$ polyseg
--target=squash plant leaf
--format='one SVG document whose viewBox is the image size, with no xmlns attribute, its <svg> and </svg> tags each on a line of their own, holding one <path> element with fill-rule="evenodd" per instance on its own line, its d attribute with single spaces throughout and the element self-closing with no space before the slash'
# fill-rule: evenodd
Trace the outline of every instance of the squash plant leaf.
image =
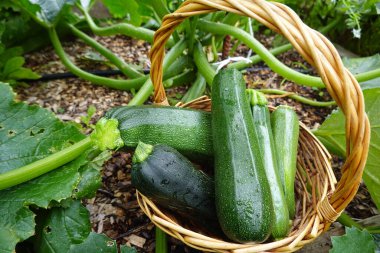
<svg viewBox="0 0 380 253">
<path fill-rule="evenodd" d="M 365 253 L 374 253 L 375 251 L 376 245 L 373 238 L 369 232 L 365 230 L 362 231 L 354 227 L 350 228 L 346 226 L 346 234 L 341 236 L 334 236 L 331 238 L 333 247 L 328 253 L 339 253 L 343 252 L 348 253 L 354 253 L 358 252 Z"/>
<path fill-rule="evenodd" d="M 14 102 L 14 95 L 10 87 L 4 84 L 0 84 L 0 174 L 30 163 L 56 152 L 70 145 L 83 139 L 84 135 L 75 127 L 69 124 L 65 124 L 57 119 L 51 111 L 35 106 L 30 106 L 24 103 Z"/>
<path fill-rule="evenodd" d="M 140 26 L 142 21 L 139 11 L 139 4 L 134 0 L 121 0 L 117 1 L 111 0 L 102 0 L 103 4 L 107 7 L 109 11 L 114 18 L 124 18 L 130 23 L 136 26 Z"/>
<path fill-rule="evenodd" d="M 366 72 L 380 68 L 380 54 L 377 54 L 372 56 L 359 58 L 348 58 L 346 57 L 342 59 L 345 66 L 349 69 L 351 73 L 356 74 L 358 74 Z M 380 87 L 380 78 L 376 78 L 368 81 L 362 82 L 361 81 L 360 86 L 364 89 L 375 88 Z"/>
<path fill-rule="evenodd" d="M 380 88 L 375 88 L 373 89 L 367 89 L 363 91 L 366 111 L 371 125 L 371 137 L 368 157 L 365 169 L 363 175 L 363 179 L 378 209 L 380 206 L 380 182 L 380 171 L 378 168 L 378 160 L 380 156 L 380 109 Z M 331 152 L 342 157 L 345 157 L 345 125 L 344 116 L 340 110 L 333 113 L 326 119 L 318 130 L 313 133 L 318 137 L 318 138 L 328 149 Z"/>
<path fill-rule="evenodd" d="M 12 85 L 17 83 L 17 80 L 22 79 L 37 79 L 41 76 L 34 72 L 30 69 L 23 67 L 25 60 L 22 56 L 22 47 L 12 47 L 14 48 L 9 48 L 0 53 L 0 80 L 8 83 Z"/>
<path fill-rule="evenodd" d="M 0 191 L 0 225 L 1 229 L 0 236 L 0 253 L 13 252 L 17 243 L 30 237 L 34 234 L 35 222 L 35 214 L 28 206 L 47 208 L 53 205 L 58 206 L 66 199 L 70 199 L 73 195 L 82 196 L 89 196 L 94 193 L 100 182 L 99 170 L 102 163 L 110 157 L 108 152 L 99 153 L 99 151 L 88 150 L 73 161 L 44 175 L 17 186 Z M 84 138 L 77 128 L 72 125 L 63 123 L 56 118 L 52 112 L 36 106 L 30 106 L 24 103 L 14 101 L 14 95 L 9 85 L 0 83 L 0 174 L 9 171 L 45 157 Z M 89 178 L 90 182 L 83 182 Z"/>
<path fill-rule="evenodd" d="M 94 252 L 113 253 L 117 253 L 117 245 L 116 241 L 109 238 L 105 235 L 103 234 L 99 234 L 92 232 L 91 232 L 87 238 L 83 243 L 76 245 L 72 245 L 69 252 L 70 253 Z M 123 245 L 120 248 L 120 252 L 123 253 L 135 253 L 137 252 L 134 248 Z"/>
<path fill-rule="evenodd" d="M 37 224 L 36 235 L 30 240 L 34 245 L 34 249 L 36 252 L 55 253 L 71 253 L 94 252 L 117 253 L 117 242 L 102 234 L 97 234 L 91 231 L 91 225 L 89 219 L 89 213 L 87 209 L 83 207 L 80 201 L 70 200 L 65 207 L 55 207 L 49 210 L 42 210 L 38 213 L 36 218 Z M 136 252 L 131 248 L 127 247 L 131 253 Z"/>
<path fill-rule="evenodd" d="M 15 0 L 20 6 L 22 8 L 32 16 L 34 20 L 35 20 L 41 25 L 47 28 L 54 27 L 57 23 L 60 17 L 69 11 L 72 6 L 76 1 L 74 0 L 56 0 L 52 1 L 40 0 Z"/>
</svg>

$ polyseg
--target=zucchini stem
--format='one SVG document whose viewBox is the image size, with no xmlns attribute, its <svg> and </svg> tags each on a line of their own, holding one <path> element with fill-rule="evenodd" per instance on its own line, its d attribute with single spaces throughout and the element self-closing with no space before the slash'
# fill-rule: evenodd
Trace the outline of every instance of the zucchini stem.
<svg viewBox="0 0 380 253">
<path fill-rule="evenodd" d="M 135 152 L 132 159 L 133 163 L 140 163 L 146 160 L 148 156 L 152 153 L 153 149 L 153 145 L 147 144 L 140 141 L 139 142 L 135 150 Z"/>
<path fill-rule="evenodd" d="M 29 164 L 16 169 L 11 170 L 7 172 L 0 174 L 0 190 L 1 190 L 20 184 L 44 174 L 65 164 L 75 159 L 92 146 L 92 142 L 89 136 L 71 146 L 53 154 Z"/>
<path fill-rule="evenodd" d="M 156 225 L 155 232 L 155 244 L 156 248 L 155 249 L 155 253 L 166 253 L 168 252 L 167 241 L 167 237 L 164 231 L 163 231 L 158 227 Z"/>
<path fill-rule="evenodd" d="M 267 105 L 267 100 L 264 94 L 260 92 L 253 89 L 248 89 L 247 88 L 246 93 L 248 96 L 248 100 L 252 106 L 258 105 L 263 106 Z"/>
</svg>

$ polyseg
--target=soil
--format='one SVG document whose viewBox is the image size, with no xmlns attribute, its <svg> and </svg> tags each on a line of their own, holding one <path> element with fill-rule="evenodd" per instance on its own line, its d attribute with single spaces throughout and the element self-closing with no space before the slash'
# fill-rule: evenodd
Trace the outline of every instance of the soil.
<svg viewBox="0 0 380 253">
<path fill-rule="evenodd" d="M 126 244 L 134 246 L 140 252 L 153 252 L 155 247 L 154 234 L 154 226 L 139 208 L 135 195 L 135 190 L 131 184 L 130 176 L 131 164 L 131 153 L 119 151 L 114 153 L 112 159 L 105 163 L 102 174 L 103 182 L 102 188 L 97 191 L 96 197 L 84 200 L 83 203 L 90 212 L 93 231 L 106 234 L 111 238 L 116 239 L 119 244 Z M 76 78 L 70 78 L 43 82 L 31 82 L 26 86 L 20 86 L 15 89 L 19 99 L 31 104 L 37 104 L 54 112 L 62 121 L 74 121 L 81 124 L 81 117 L 86 115 L 88 107 L 92 104 L 96 109 L 96 113 L 90 122 L 94 123 L 110 108 L 121 105 L 126 105 L 133 96 L 131 92 L 114 90 L 104 87 L 94 85 L 86 81 Z M 331 100 L 327 92 L 297 85 L 284 79 L 271 71 L 263 63 L 254 66 L 246 71 L 245 75 L 249 88 L 275 88 L 293 92 L 309 98 L 325 101 Z M 122 36 L 95 38 L 125 60 L 142 68 L 149 68 L 149 62 L 147 57 L 150 45 L 142 41 L 132 39 Z M 268 96 L 271 105 L 288 104 L 295 108 L 301 121 L 311 129 L 317 128 L 335 107 L 326 107 L 318 108 L 298 103 L 286 97 Z M 26 55 L 26 65 L 41 74 L 66 72 L 51 47 Z M 89 70 L 109 69 L 110 67 L 102 61 L 89 59 L 89 55 L 94 55 L 93 50 L 77 40 L 64 43 L 65 50 L 76 63 L 84 69 Z M 359 192 L 346 211 L 353 217 L 362 219 L 375 215 L 377 211 L 364 185 L 361 185 Z M 280 61 L 293 68 L 305 67 L 313 73 L 312 68 L 294 51 L 292 50 L 279 56 Z M 200 252 L 186 246 L 180 241 L 170 238 L 170 252 Z M 166 91 L 171 101 L 176 102 L 184 93 L 188 87 L 186 86 Z M 342 161 L 335 157 L 333 164 L 337 175 Z M 236 55 L 246 55 L 248 49 L 241 45 L 237 50 Z M 270 46 L 272 38 L 264 37 L 258 37 L 265 45 Z M 322 244 L 327 244 L 326 248 L 317 247 L 317 252 L 327 252 L 329 248 L 329 239 Z M 87 127 L 86 134 L 90 131 Z"/>
</svg>

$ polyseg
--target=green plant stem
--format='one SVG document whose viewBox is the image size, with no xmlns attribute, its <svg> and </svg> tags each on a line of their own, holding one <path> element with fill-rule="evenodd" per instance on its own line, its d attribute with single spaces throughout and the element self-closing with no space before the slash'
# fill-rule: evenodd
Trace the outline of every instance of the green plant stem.
<svg viewBox="0 0 380 253">
<path fill-rule="evenodd" d="M 65 164 L 73 160 L 81 155 L 85 151 L 93 145 L 89 137 L 88 137 L 78 142 L 71 146 L 40 160 L 19 168 L 0 174 L 0 190 L 2 190 L 22 183 L 37 177 L 44 174 Z"/>
<path fill-rule="evenodd" d="M 219 57 L 218 58 L 218 53 L 215 42 L 215 36 L 213 36 L 211 40 L 211 50 L 212 48 L 213 58 L 214 58 L 213 61 L 215 62 L 217 61 Z"/>
<path fill-rule="evenodd" d="M 262 59 L 259 55 L 255 55 L 249 58 L 250 62 L 246 61 L 241 61 L 229 64 L 227 67 L 228 68 L 235 68 L 241 70 L 249 67 L 262 61 Z M 285 52 L 291 49 L 293 46 L 289 43 L 269 50 L 270 53 L 275 56 Z"/>
<path fill-rule="evenodd" d="M 101 54 L 117 67 L 122 73 L 131 78 L 136 78 L 144 76 L 145 75 L 141 73 L 136 70 L 132 67 L 128 65 L 125 61 L 115 55 L 112 51 L 105 47 L 89 36 L 78 29 L 73 25 L 72 24 L 68 24 L 68 26 L 72 33 L 76 36 L 82 40 L 88 45 L 95 49 L 95 50 Z"/>
<path fill-rule="evenodd" d="M 199 71 L 198 70 L 195 82 L 192 85 L 188 90 L 184 96 L 181 101 L 185 103 L 189 102 L 199 97 L 205 92 L 206 86 L 206 81 L 205 79 Z"/>
<path fill-rule="evenodd" d="M 170 14 L 170 12 L 167 6 L 167 5 L 166 1 L 160 0 L 155 0 L 150 2 L 154 10 L 158 16 L 161 20 L 163 19 L 165 15 Z M 176 30 L 175 32 L 174 30 L 173 35 L 174 41 L 177 42 L 181 39 L 180 38 Z"/>
<path fill-rule="evenodd" d="M 363 82 L 377 78 L 379 78 L 380 76 L 380 68 L 374 70 L 362 73 L 355 75 L 356 80 L 359 82 Z"/>
<path fill-rule="evenodd" d="M 290 80 L 294 82 L 305 86 L 309 86 L 319 88 L 325 87 L 321 79 L 321 78 L 300 73 L 288 67 L 281 62 L 257 40 L 253 38 L 246 32 L 238 28 L 231 26 L 207 21 L 203 20 L 199 20 L 199 29 L 208 32 L 216 34 L 228 34 L 233 36 L 247 45 L 256 52 L 259 57 L 264 61 L 265 61 L 270 68 L 277 73 Z M 375 70 L 370 71 L 354 76 L 360 82 L 367 81 L 376 78 L 380 77 L 380 68 Z M 286 49 L 290 45 L 283 45 L 282 48 L 275 49 L 281 51 Z M 324 29 L 324 31 L 328 30 L 334 27 L 336 20 L 333 24 Z M 234 67 L 243 67 L 236 64 L 236 65 L 230 64 Z"/>
<path fill-rule="evenodd" d="M 364 228 L 363 226 L 353 220 L 350 216 L 343 212 L 339 217 L 337 220 L 338 222 L 347 227 L 355 227 L 361 230 Z"/>
<path fill-rule="evenodd" d="M 164 16 L 170 13 L 170 12 L 163 0 L 155 0 L 150 2 L 154 10 L 157 14 L 160 19 L 162 20 Z"/>
<path fill-rule="evenodd" d="M 130 101 L 130 102 L 127 104 L 131 106 L 134 105 L 142 105 L 149 97 L 153 91 L 154 88 L 151 80 L 150 78 L 146 80 L 146 81 L 135 95 Z"/>
<path fill-rule="evenodd" d="M 259 91 L 266 94 L 286 95 L 291 98 L 295 100 L 304 104 L 305 104 L 318 107 L 324 107 L 336 105 L 336 102 L 334 101 L 326 101 L 328 102 L 322 101 L 317 101 L 303 97 L 294 93 L 276 89 L 260 89 Z"/>
<path fill-rule="evenodd" d="M 126 23 L 121 23 L 115 24 L 105 27 L 99 27 L 94 21 L 88 12 L 88 11 L 81 7 L 80 4 L 77 4 L 78 9 L 80 9 L 84 16 L 90 28 L 94 34 L 101 36 L 110 36 L 120 34 L 147 41 L 153 44 L 154 31 L 141 27 L 136 27 L 130 24 Z M 169 48 L 174 45 L 174 41 L 171 37 L 166 44 Z"/>
<path fill-rule="evenodd" d="M 240 61 L 235 63 L 228 64 L 228 68 L 235 68 L 241 70 L 258 63 L 258 62 L 262 61 L 261 57 L 259 55 L 255 55 L 251 57 L 250 58 L 251 62 L 244 61 Z M 291 43 L 288 43 L 277 47 L 270 50 L 269 51 L 271 54 L 276 55 L 283 53 L 289 50 L 293 47 Z M 333 29 L 340 21 L 342 18 L 342 16 L 339 16 L 327 25 L 320 30 L 321 33 L 326 33 Z"/>
<path fill-rule="evenodd" d="M 193 70 L 189 69 L 187 70 L 186 70 L 182 73 L 173 77 L 168 80 L 167 79 L 164 83 L 165 90 L 167 88 L 172 88 L 188 84 L 194 80 L 195 78 L 195 73 Z"/>
<path fill-rule="evenodd" d="M 156 226 L 155 231 L 155 236 L 156 244 L 155 253 L 166 253 L 168 252 L 167 241 L 167 237 L 165 233 L 160 228 Z"/>
<path fill-rule="evenodd" d="M 182 55 L 187 46 L 187 42 L 184 40 L 180 40 L 174 45 L 166 55 L 163 62 L 163 72 L 165 73 L 166 71 L 175 60 L 181 55 Z M 150 77 L 142 86 L 129 103 L 128 105 L 140 105 L 144 103 L 149 97 L 153 91 L 154 87 Z"/>
<path fill-rule="evenodd" d="M 216 71 L 214 69 L 209 63 L 205 54 L 204 54 L 202 46 L 200 42 L 197 42 L 195 46 L 194 45 L 194 50 L 193 55 L 194 61 L 198 69 L 206 80 L 207 84 L 211 86 L 215 75 L 216 75 Z"/>
<path fill-rule="evenodd" d="M 370 226 L 366 227 L 356 222 L 347 214 L 343 212 L 339 217 L 337 220 L 340 223 L 346 227 L 355 227 L 361 230 L 366 229 L 369 233 L 374 234 L 379 234 L 380 232 L 380 227 L 376 226 L 372 227 Z"/>
<path fill-rule="evenodd" d="M 143 76 L 135 79 L 127 80 L 120 80 L 107 78 L 94 75 L 82 70 L 75 65 L 68 57 L 64 51 L 60 42 L 57 34 L 54 28 L 50 28 L 48 31 L 49 33 L 50 39 L 57 54 L 66 68 L 74 74 L 81 78 L 89 81 L 95 84 L 106 86 L 112 88 L 123 90 L 128 90 L 138 88 L 148 79 L 148 76 Z"/>
<path fill-rule="evenodd" d="M 323 83 L 320 78 L 312 76 L 302 74 L 288 67 L 281 62 L 273 55 L 258 41 L 249 34 L 241 29 L 228 25 L 210 22 L 209 21 L 199 20 L 199 29 L 212 33 L 217 34 L 222 34 L 226 35 L 228 34 L 243 42 L 258 54 L 266 63 L 272 70 L 284 77 L 296 83 L 304 85 L 313 87 L 322 88 L 326 86 Z"/>
<path fill-rule="evenodd" d="M 195 39 L 197 25 L 199 18 L 200 17 L 195 17 L 185 20 L 184 25 L 185 25 L 186 35 L 188 43 L 188 48 L 189 54 L 192 54 L 193 52 L 194 44 L 196 37 Z"/>
<path fill-rule="evenodd" d="M 194 66 L 192 58 L 188 55 L 184 55 L 180 56 L 167 67 L 164 72 L 163 79 L 164 80 L 175 76 L 178 75 L 184 71 L 184 69 L 192 69 Z"/>
</svg>

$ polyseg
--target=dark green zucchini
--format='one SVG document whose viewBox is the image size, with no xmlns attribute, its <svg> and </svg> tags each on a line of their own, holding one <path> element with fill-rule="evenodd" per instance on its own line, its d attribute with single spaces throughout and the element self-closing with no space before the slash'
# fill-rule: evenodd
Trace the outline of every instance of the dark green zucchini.
<svg viewBox="0 0 380 253">
<path fill-rule="evenodd" d="M 286 200 L 284 194 L 284 192 L 280 178 L 278 168 L 277 154 L 275 149 L 270 120 L 270 113 L 267 105 L 267 101 L 263 93 L 248 88 L 247 93 L 251 105 L 254 127 L 260 148 L 255 152 L 260 152 L 262 157 L 264 158 L 264 167 L 268 180 L 271 194 L 274 213 L 274 219 L 272 227 L 272 236 L 275 238 L 282 238 L 286 236 L 289 230 L 289 213 Z"/>
<path fill-rule="evenodd" d="M 296 166 L 299 131 L 299 120 L 294 110 L 288 106 L 280 106 L 271 114 L 271 121 L 274 140 L 277 153 L 278 162 L 281 181 L 283 186 L 286 200 L 289 211 L 289 215 L 291 219 L 295 216 L 295 198 L 294 187 L 296 172 Z"/>
<path fill-rule="evenodd" d="M 213 179 L 201 171 L 195 168 L 192 163 L 175 149 L 165 145 L 157 145 L 153 146 L 145 143 L 139 143 L 133 157 L 133 165 L 131 175 L 132 179 L 132 183 L 141 193 L 150 198 L 156 203 L 181 214 L 187 216 L 216 220 L 216 216 L 214 196 L 214 183 Z"/>
<path fill-rule="evenodd" d="M 105 116 L 108 119 L 117 119 L 119 123 L 118 127 L 120 134 L 125 146 L 130 147 L 136 147 L 139 141 L 152 145 L 159 144 L 165 144 L 174 148 L 186 156 L 196 160 L 210 160 L 213 155 L 211 128 L 211 117 L 210 113 L 198 110 L 187 109 L 165 106 L 157 106 L 147 105 L 145 106 L 127 106 L 114 108 L 108 111 Z"/>
<path fill-rule="evenodd" d="M 260 146 L 254 129 L 250 106 L 246 96 L 244 79 L 240 72 L 234 69 L 227 69 L 220 72 L 215 76 L 212 87 L 212 127 L 214 154 L 215 190 L 216 208 L 219 222 L 223 231 L 230 239 L 240 242 L 260 242 L 266 240 L 270 234 L 273 220 L 273 213 L 270 189 L 263 165 L 263 158 L 259 150 Z"/>
</svg>

